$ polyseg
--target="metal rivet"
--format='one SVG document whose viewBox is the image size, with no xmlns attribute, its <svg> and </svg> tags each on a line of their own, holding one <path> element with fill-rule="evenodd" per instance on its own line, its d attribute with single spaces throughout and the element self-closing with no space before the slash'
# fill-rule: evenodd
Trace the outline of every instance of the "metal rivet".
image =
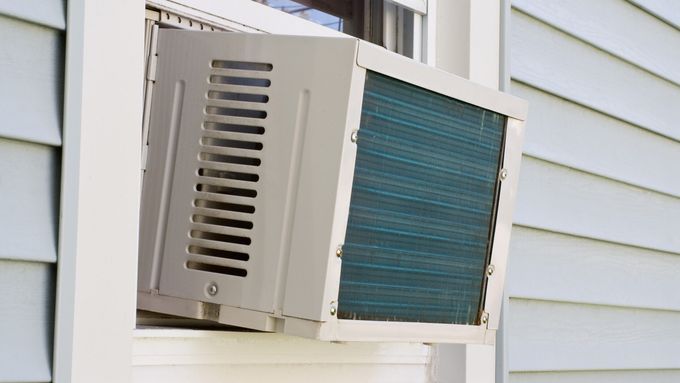
<svg viewBox="0 0 680 383">
<path fill-rule="evenodd" d="M 484 324 L 488 323 L 489 318 L 489 314 L 485 312 L 482 314 L 481 321 Z"/>
<path fill-rule="evenodd" d="M 356 143 L 358 139 L 358 131 L 353 131 L 351 134 L 351 141 L 354 143 Z"/>
<path fill-rule="evenodd" d="M 338 258 L 341 258 L 343 255 L 343 251 L 342 246 L 338 246 L 337 250 L 336 248 L 336 253 L 335 253 Z"/>
<path fill-rule="evenodd" d="M 335 302 L 332 302 L 330 308 L 330 315 L 335 316 L 337 312 L 337 308 Z"/>
<path fill-rule="evenodd" d="M 218 292 L 218 288 L 217 284 L 213 283 L 212 283 L 208 285 L 206 289 L 207 293 L 211 296 L 215 296 Z"/>
<path fill-rule="evenodd" d="M 495 270 L 495 266 L 491 264 L 491 265 L 488 266 L 487 271 L 487 275 L 489 276 L 493 275 L 493 274 Z"/>
<path fill-rule="evenodd" d="M 499 176 L 501 181 L 505 180 L 508 176 L 508 170 L 504 168 L 505 169 L 501 169 Z"/>
</svg>

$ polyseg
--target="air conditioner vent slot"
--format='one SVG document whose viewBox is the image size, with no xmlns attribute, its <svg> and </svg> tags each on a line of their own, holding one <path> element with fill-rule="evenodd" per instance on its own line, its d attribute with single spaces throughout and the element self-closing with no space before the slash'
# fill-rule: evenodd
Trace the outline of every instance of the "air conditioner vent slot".
<svg viewBox="0 0 680 383">
<path fill-rule="evenodd" d="M 267 72 L 272 71 L 273 67 L 271 63 L 245 62 L 241 61 L 219 60 L 213 60 L 211 64 L 211 68 L 232 69 L 261 71 Z"/>
<path fill-rule="evenodd" d="M 264 127 L 260 126 L 241 125 L 224 123 L 213 122 L 206 120 L 203 127 L 205 130 L 226 132 L 230 132 L 250 134 L 263 135 L 265 131 Z"/>
<path fill-rule="evenodd" d="M 258 170 L 262 162 L 263 143 L 262 138 L 265 132 L 263 121 L 267 116 L 267 106 L 269 96 L 264 88 L 271 86 L 271 81 L 268 77 L 273 64 L 219 60 L 212 60 L 208 91 L 205 95 L 204 113 L 199 142 L 198 165 L 194 190 L 193 208 L 191 217 L 190 244 L 187 249 L 186 268 L 199 271 L 244 277 L 248 274 L 245 266 L 251 257 L 255 208 L 261 174 Z"/>
<path fill-rule="evenodd" d="M 244 86 L 267 87 L 271 86 L 271 82 L 269 79 L 265 79 L 248 77 L 226 76 L 222 75 L 211 75 L 209 79 L 210 83 L 213 84 L 237 85 Z"/>
<path fill-rule="evenodd" d="M 209 106 L 205 108 L 207 114 L 223 115 L 229 116 L 250 118 L 263 119 L 267 117 L 267 113 L 264 111 L 244 109 L 234 108 L 219 107 L 213 106 Z"/>
<path fill-rule="evenodd" d="M 206 264 L 198 262 L 189 261 L 185 264 L 188 269 L 197 270 L 214 273 L 222 274 L 231 275 L 239 277 L 247 277 L 247 270 L 240 268 L 210 264 Z"/>
<path fill-rule="evenodd" d="M 230 139 L 223 139 L 211 137 L 204 137 L 200 140 L 202 145 L 211 146 L 228 147 L 245 149 L 254 150 L 262 150 L 263 144 L 259 142 L 245 141 Z"/>
<path fill-rule="evenodd" d="M 269 96 L 261 94 L 238 93 L 234 92 L 212 91 L 208 91 L 208 99 L 217 100 L 229 100 L 246 102 L 265 103 L 269 102 Z"/>
</svg>

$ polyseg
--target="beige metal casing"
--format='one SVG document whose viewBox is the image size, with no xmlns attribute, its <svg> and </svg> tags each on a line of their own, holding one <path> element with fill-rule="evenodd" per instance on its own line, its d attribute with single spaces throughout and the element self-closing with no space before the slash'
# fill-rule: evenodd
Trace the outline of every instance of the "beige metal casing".
<svg viewBox="0 0 680 383">
<path fill-rule="evenodd" d="M 158 40 L 158 63 L 149 137 L 149 157 L 143 192 L 140 255 L 139 308 L 204 319 L 266 331 L 275 331 L 327 340 L 382 340 L 435 342 L 492 343 L 499 316 L 513 208 L 517 184 L 526 102 L 415 62 L 356 39 L 175 31 L 161 31 Z M 344 242 L 357 146 L 350 138 L 359 125 L 366 68 L 508 116 L 503 168 L 510 170 L 502 184 L 491 261 L 497 271 L 489 278 L 484 309 L 490 317 L 479 326 L 339 320 L 331 313 L 338 296 L 341 262 L 335 251 Z M 256 138 L 230 133 L 211 137 L 256 141 L 262 148 L 256 154 L 262 163 L 247 170 L 240 166 L 200 162 L 201 140 L 208 134 L 201 126 L 212 118 L 205 113 L 209 107 L 244 109 L 267 114 L 258 120 L 232 116 L 219 116 L 220 122 L 262 126 L 265 133 Z M 202 209 L 192 205 L 193 199 L 207 197 L 194 186 L 206 180 L 196 172 L 202 165 L 254 173 L 260 178 L 251 184 L 235 183 L 256 191 L 256 196 L 210 196 L 224 202 L 252 205 L 255 211 L 249 215 L 233 212 L 208 212 L 223 218 L 251 220 L 252 229 L 227 228 L 189 222 L 190 217 Z M 214 245 L 220 248 L 250 254 L 246 262 L 187 254 L 187 246 L 206 243 L 203 239 L 190 238 L 191 229 L 250 238 L 250 244 Z M 207 80 L 213 75 L 240 76 L 269 79 L 271 86 L 257 90 L 268 97 L 267 103 L 207 99 L 210 90 L 253 92 L 252 87 L 214 85 Z M 186 269 L 186 261 L 207 262 L 246 270 L 247 276 L 226 275 Z M 270 71 L 245 71 L 210 67 L 213 60 L 271 64 Z M 230 148 L 229 152 L 251 157 L 251 152 Z"/>
</svg>

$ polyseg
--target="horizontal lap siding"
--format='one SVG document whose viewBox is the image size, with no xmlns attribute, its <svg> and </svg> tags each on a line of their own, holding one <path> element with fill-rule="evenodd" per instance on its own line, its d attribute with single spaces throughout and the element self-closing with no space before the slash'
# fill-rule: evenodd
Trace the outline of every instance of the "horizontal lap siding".
<svg viewBox="0 0 680 383">
<path fill-rule="evenodd" d="M 594 304 L 613 305 L 624 307 L 680 311 L 680 294 L 672 293 L 680 290 L 680 255 L 667 253 L 546 231 L 516 225 L 513 230 L 511 244 L 512 264 L 509 270 L 509 279 L 508 294 L 513 297 Z"/>
<path fill-rule="evenodd" d="M 670 25 L 680 29 L 680 3 L 676 0 L 629 0 L 631 3 L 636 5 L 669 24 Z"/>
<path fill-rule="evenodd" d="M 624 371 L 593 371 L 561 372 L 521 373 L 515 374 L 510 378 L 510 383 L 644 383 L 648 382 L 661 383 L 677 383 L 680 379 L 680 370 L 626 370 Z"/>
<path fill-rule="evenodd" d="M 61 0 L 44 1 L 10 1 L 0 3 L 0 132 L 0 248 L 0 382 L 50 382 L 54 319 L 55 273 L 57 254 L 58 216 L 61 158 L 61 132 L 64 49 L 65 5 Z"/>
<path fill-rule="evenodd" d="M 522 83 L 516 81 L 512 83 L 512 93 L 530 101 L 530 117 L 527 122 L 524 152 L 530 156 L 581 170 L 604 177 L 680 198 L 680 178 L 669 175 L 673 165 L 680 163 L 680 152 L 677 142 L 636 126 L 606 115 Z"/>
<path fill-rule="evenodd" d="M 618 0 L 581 0 L 559 1 L 516 0 L 512 3 L 517 9 L 558 28 L 583 40 L 596 42 L 600 48 L 658 76 L 680 85 L 680 36 L 673 27 L 663 23 L 659 23 L 657 18 L 624 1 Z"/>
<path fill-rule="evenodd" d="M 680 312 L 616 307 L 610 306 L 519 299 L 511 298 L 509 318 L 508 337 L 510 343 L 509 366 L 512 371 L 607 370 L 652 369 L 680 369 L 680 355 L 677 351 L 680 343 Z"/>
<path fill-rule="evenodd" d="M 0 260 L 0 382 L 42 382 L 50 380 L 51 350 L 53 326 L 54 265 L 46 263 Z"/>
<path fill-rule="evenodd" d="M 64 44 L 63 33 L 64 32 L 2 15 L 0 10 L 0 46 L 4 47 L 0 59 L 0 68 L 2 68 L 2 85 L 0 89 L 0 115 L 2 119 L 0 126 L 0 136 L 50 145 L 61 145 L 61 114 L 63 79 L 63 60 Z"/>
<path fill-rule="evenodd" d="M 680 296 L 680 234 L 680 107 L 680 31 L 659 17 L 627 2 L 619 0 L 555 2 L 515 1 L 511 21 L 511 58 L 512 92 L 530 101 L 530 110 L 511 248 L 507 290 L 510 300 L 504 324 L 510 382 L 671 382 L 680 379 Z"/>
<path fill-rule="evenodd" d="M 0 213 L 0 259 L 12 259 L 54 263 L 57 257 L 56 251 L 57 243 L 58 203 L 60 156 L 57 148 L 25 142 L 0 138 Z"/>
<path fill-rule="evenodd" d="M 673 197 L 625 184 L 553 163 L 526 156 L 523 158 L 515 216 L 515 222 L 521 225 L 662 251 L 680 253 L 680 208 L 680 198 Z M 669 164 L 669 170 L 680 165 L 676 164 Z"/>
<path fill-rule="evenodd" d="M 610 54 L 582 41 L 576 39 L 540 21 L 518 11 L 514 11 L 511 22 L 511 69 L 513 78 L 528 84 L 620 119 L 680 141 L 680 128 L 677 123 L 680 119 L 680 111 L 676 100 L 680 99 L 680 87 L 627 62 L 618 59 Z"/>
</svg>

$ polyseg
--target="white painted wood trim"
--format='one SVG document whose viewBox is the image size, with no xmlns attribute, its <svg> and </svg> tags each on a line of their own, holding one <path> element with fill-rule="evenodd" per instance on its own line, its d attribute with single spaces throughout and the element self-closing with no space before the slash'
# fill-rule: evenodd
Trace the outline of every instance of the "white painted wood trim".
<svg viewBox="0 0 680 383">
<path fill-rule="evenodd" d="M 213 364 L 266 364 L 270 363 L 283 364 L 301 363 L 312 364 L 365 364 L 374 363 L 427 364 L 430 360 L 431 346 L 415 343 L 394 343 L 386 344 L 367 342 L 325 342 L 274 333 L 172 329 L 140 328 L 134 331 L 134 348 L 132 364 L 136 366 L 152 365 Z"/>
<path fill-rule="evenodd" d="M 409 10 L 417 14 L 421 15 L 425 15 L 428 10 L 428 0 L 387 0 L 387 1 L 404 8 Z"/>
<path fill-rule="evenodd" d="M 427 15 L 427 32 L 436 29 L 436 42 L 426 42 L 426 62 L 431 63 L 432 55 L 436 57 L 436 66 L 467 78 L 492 89 L 499 89 L 501 76 L 501 0 L 471 0 L 448 2 L 440 0 L 436 5 L 441 5 L 434 14 Z M 446 382 L 495 383 L 496 347 L 492 345 L 464 345 L 463 361 L 460 360 L 461 353 L 456 351 L 462 346 L 454 345 L 438 345 L 438 352 L 440 356 L 437 362 L 441 364 L 452 363 L 457 367 L 438 369 L 437 382 Z M 429 51 L 430 46 L 436 46 L 436 56 Z M 428 25 L 432 20 L 437 20 L 434 26 Z M 443 359 L 456 357 L 457 361 Z M 449 12 L 441 12 L 444 8 Z"/>
<path fill-rule="evenodd" d="M 427 6 L 428 4 L 427 14 L 422 17 L 422 21 L 423 29 L 421 47 L 422 45 L 422 56 L 421 61 L 426 64 L 432 66 L 436 66 L 436 54 L 437 8 L 437 0 L 429 0 Z"/>
<path fill-rule="evenodd" d="M 501 4 L 500 0 L 474 0 L 470 1 L 469 10 L 470 25 L 469 36 L 469 79 L 493 89 L 499 89 L 500 65 L 500 20 Z"/>
<path fill-rule="evenodd" d="M 260 32 L 294 35 L 339 36 L 348 37 L 341 32 L 337 31 L 250 0 L 233 0 L 225 1 L 203 0 L 147 0 L 148 4 L 164 10 L 169 10 L 211 22 L 233 30 L 253 32 L 262 31 Z"/>
<path fill-rule="evenodd" d="M 134 326 L 140 181 L 140 141 L 142 113 L 144 2 L 140 0 L 105 2 L 94 0 L 70 0 L 68 9 L 67 32 L 65 98 L 60 237 L 58 269 L 53 379 L 55 383 L 116 382 L 129 382 L 131 378 L 132 335 Z"/>
</svg>

